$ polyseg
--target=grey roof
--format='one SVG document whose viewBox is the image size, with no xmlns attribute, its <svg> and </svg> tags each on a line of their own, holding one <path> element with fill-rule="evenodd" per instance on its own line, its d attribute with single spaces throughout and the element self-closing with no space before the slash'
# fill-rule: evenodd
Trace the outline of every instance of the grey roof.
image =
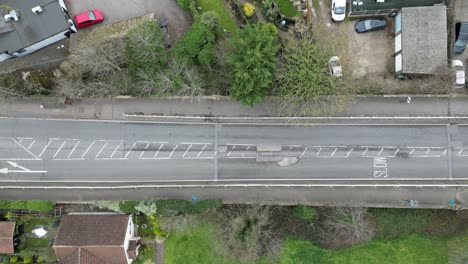
<svg viewBox="0 0 468 264">
<path fill-rule="evenodd" d="M 438 72 L 442 67 L 446 68 L 448 59 L 447 54 L 447 29 L 446 6 L 432 6 L 430 7 L 418 7 L 402 8 L 401 12 L 402 18 L 402 72 L 410 74 L 432 74 Z"/>
<path fill-rule="evenodd" d="M 12 9 L 19 11 L 20 18 L 17 22 L 13 20 L 8 22 L 4 20 L 5 13 L 3 9 L 0 19 L 0 53 L 7 51 L 10 53 L 14 52 L 38 42 L 65 30 L 69 28 L 65 15 L 60 5 L 57 0 L 36 0 L 32 1 L 26 0 L 0 0 L 0 6 L 7 6 Z M 39 14 L 32 13 L 32 8 L 37 6 L 41 6 L 44 11 Z"/>
</svg>

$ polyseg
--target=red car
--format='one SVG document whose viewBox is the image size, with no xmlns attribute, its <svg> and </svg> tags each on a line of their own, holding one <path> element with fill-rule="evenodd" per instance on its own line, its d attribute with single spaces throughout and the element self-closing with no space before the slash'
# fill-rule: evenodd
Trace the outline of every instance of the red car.
<svg viewBox="0 0 468 264">
<path fill-rule="evenodd" d="M 95 10 L 84 12 L 77 15 L 75 17 L 77 28 L 83 28 L 102 22 L 104 19 L 104 15 L 101 10 L 95 9 Z"/>
</svg>

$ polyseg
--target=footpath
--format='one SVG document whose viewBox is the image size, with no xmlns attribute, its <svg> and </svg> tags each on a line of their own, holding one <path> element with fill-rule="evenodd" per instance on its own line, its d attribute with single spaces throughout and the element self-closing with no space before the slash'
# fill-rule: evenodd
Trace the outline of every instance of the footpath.
<svg viewBox="0 0 468 264">
<path fill-rule="evenodd" d="M 79 119 L 126 120 L 138 117 L 156 116 L 161 117 L 202 117 L 206 118 L 213 117 L 254 117 L 265 118 L 278 116 L 277 104 L 269 98 L 264 102 L 253 107 L 244 106 L 226 97 L 207 97 L 191 99 L 183 98 L 122 98 L 88 99 L 74 99 L 71 104 L 64 104 L 64 98 L 39 97 L 35 98 L 5 99 L 0 105 L 0 117 L 28 118 Z M 358 97 L 349 106 L 345 112 L 338 113 L 333 117 L 406 117 L 410 118 L 417 117 L 434 117 L 438 118 L 445 117 L 468 117 L 468 97 L 432 96 L 411 96 L 411 100 L 407 100 L 407 96 L 372 96 L 370 97 Z"/>
</svg>

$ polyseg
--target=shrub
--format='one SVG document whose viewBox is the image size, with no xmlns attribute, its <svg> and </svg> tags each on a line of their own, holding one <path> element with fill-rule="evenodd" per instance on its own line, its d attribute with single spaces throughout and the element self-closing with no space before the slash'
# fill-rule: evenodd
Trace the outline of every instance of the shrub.
<svg viewBox="0 0 468 264">
<path fill-rule="evenodd" d="M 22 209 L 26 209 L 27 202 L 25 201 L 10 201 L 10 209 L 16 209 L 20 210 Z"/>
<path fill-rule="evenodd" d="M 96 201 L 95 204 L 97 207 L 102 208 L 106 208 L 113 211 L 120 212 L 120 202 L 118 201 Z"/>
<path fill-rule="evenodd" d="M 274 22 L 280 17 L 280 13 L 279 8 L 275 5 L 274 7 L 267 9 L 265 15 L 268 21 L 273 22 Z"/>
<path fill-rule="evenodd" d="M 12 263 L 17 263 L 19 259 L 18 256 L 12 256 L 11 258 L 10 256 L 9 262 Z"/>
<path fill-rule="evenodd" d="M 119 211 L 125 213 L 136 213 L 138 212 L 135 208 L 138 204 L 140 202 L 136 201 L 124 201 L 119 203 Z"/>
<path fill-rule="evenodd" d="M 273 81 L 277 60 L 276 54 L 279 48 L 276 38 L 270 32 L 266 31 L 262 25 L 258 24 L 257 25 L 245 27 L 240 33 L 240 39 L 238 39 L 235 52 L 229 58 L 229 63 L 232 65 L 233 83 L 230 89 L 230 96 L 238 100 L 245 105 L 252 106 L 262 101 L 265 96 L 269 93 L 268 89 Z"/>
<path fill-rule="evenodd" d="M 298 218 L 302 220 L 310 221 L 314 219 L 315 213 L 316 213 L 314 208 L 308 206 L 302 205 L 298 205 L 300 206 L 296 206 L 293 210 L 293 215 Z"/>
<path fill-rule="evenodd" d="M 178 57 L 183 58 L 188 58 L 192 62 L 196 64 L 209 64 L 214 63 L 215 56 L 214 55 L 214 44 L 216 36 L 213 30 L 208 26 L 199 22 L 195 22 L 181 40 L 176 44 L 175 48 L 175 52 Z"/>
<path fill-rule="evenodd" d="M 27 201 L 26 207 L 28 210 L 37 211 L 49 211 L 54 209 L 55 205 L 55 203 L 50 201 L 33 200 L 31 201 Z"/>
<path fill-rule="evenodd" d="M 214 32 L 217 32 L 219 29 L 219 18 L 217 14 L 211 11 L 207 11 L 209 12 L 204 12 L 200 17 L 200 23 L 206 26 Z"/>
<path fill-rule="evenodd" d="M 189 11 L 190 10 L 191 0 L 177 0 L 178 5 L 185 11 Z"/>
<path fill-rule="evenodd" d="M 149 217 L 148 215 L 148 220 L 152 227 L 153 231 L 153 232 L 157 238 L 162 239 L 160 238 L 165 238 L 166 234 L 166 232 L 161 229 L 159 218 L 154 215 L 150 215 Z"/>
<path fill-rule="evenodd" d="M 152 201 L 140 201 L 134 209 L 146 215 L 153 215 L 157 213 L 157 210 L 156 203 Z"/>
<path fill-rule="evenodd" d="M 37 263 L 43 263 L 46 261 L 42 258 L 40 256 L 37 260 Z"/>
<path fill-rule="evenodd" d="M 277 28 L 274 24 L 270 23 L 267 23 L 263 25 L 264 29 L 264 30 L 269 31 L 273 36 L 277 36 L 278 32 Z"/>
<path fill-rule="evenodd" d="M 246 17 L 248 17 L 248 18 L 253 16 L 255 12 L 255 6 L 249 3 L 246 3 L 244 4 L 242 9 Z"/>
<path fill-rule="evenodd" d="M 10 207 L 10 201 L 8 200 L 0 200 L 0 209 L 9 209 Z"/>
<path fill-rule="evenodd" d="M 29 256 L 27 258 L 26 256 L 23 260 L 23 263 L 25 264 L 29 264 L 33 262 L 33 257 Z"/>
</svg>

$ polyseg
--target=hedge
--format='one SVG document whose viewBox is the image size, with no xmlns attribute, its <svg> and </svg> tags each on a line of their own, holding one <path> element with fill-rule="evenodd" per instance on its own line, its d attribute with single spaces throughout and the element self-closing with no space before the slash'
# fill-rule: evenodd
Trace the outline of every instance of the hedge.
<svg viewBox="0 0 468 264">
<path fill-rule="evenodd" d="M 8 200 L 0 200 L 0 209 L 13 209 L 20 210 L 41 211 L 49 211 L 54 209 L 55 205 L 55 203 L 51 201 L 33 200 L 26 201 Z"/>
</svg>

